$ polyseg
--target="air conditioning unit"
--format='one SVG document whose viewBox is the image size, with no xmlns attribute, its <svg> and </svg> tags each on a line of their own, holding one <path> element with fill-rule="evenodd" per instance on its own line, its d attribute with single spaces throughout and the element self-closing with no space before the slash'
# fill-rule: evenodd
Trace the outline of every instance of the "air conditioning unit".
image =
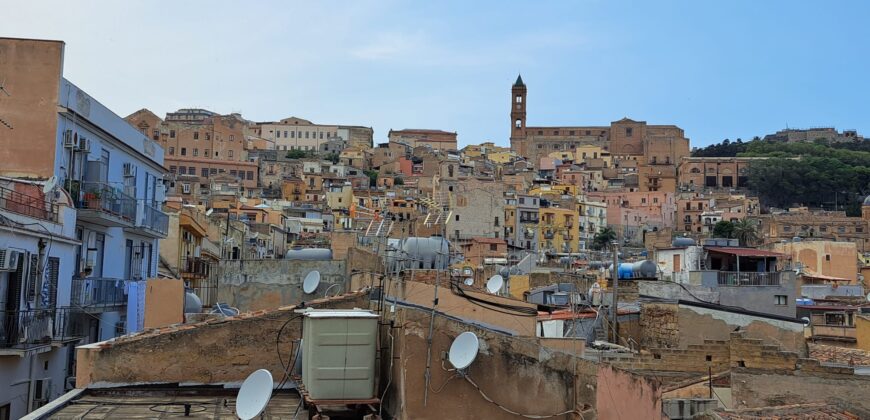
<svg viewBox="0 0 870 420">
<path fill-rule="evenodd" d="M 0 249 L 0 271 L 14 271 L 17 269 L 20 252 L 16 250 L 5 248 L 7 249 Z"/>
<path fill-rule="evenodd" d="M 123 164 L 123 176 L 126 177 L 135 177 L 136 173 L 136 168 L 133 164 L 128 162 Z"/>
<path fill-rule="evenodd" d="M 72 130 L 65 130 L 63 136 L 63 147 L 67 149 L 73 149 L 77 148 L 78 144 L 78 137 L 73 135 Z"/>
<path fill-rule="evenodd" d="M 91 140 L 86 138 L 81 138 L 79 139 L 79 143 L 77 146 L 77 150 L 83 152 L 90 152 L 91 148 Z"/>
</svg>

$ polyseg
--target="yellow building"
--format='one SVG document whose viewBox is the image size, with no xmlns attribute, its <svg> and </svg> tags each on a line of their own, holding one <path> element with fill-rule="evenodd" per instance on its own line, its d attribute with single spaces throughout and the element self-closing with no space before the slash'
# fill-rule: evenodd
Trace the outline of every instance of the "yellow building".
<svg viewBox="0 0 870 420">
<path fill-rule="evenodd" d="M 509 163 L 517 159 L 518 155 L 514 152 L 507 150 L 505 151 L 500 151 L 487 154 L 487 159 L 495 163 L 500 164 L 504 164 Z"/>
<path fill-rule="evenodd" d="M 566 195 L 569 196 L 576 196 L 577 192 L 577 185 L 560 184 L 555 185 L 543 185 L 529 189 L 527 194 L 541 197 L 549 195 L 558 197 Z"/>
<path fill-rule="evenodd" d="M 577 252 L 578 248 L 579 226 L 577 212 L 573 209 L 553 207 L 548 207 L 539 209 L 538 237 L 539 239 L 539 249 L 546 252 L 559 253 Z"/>
</svg>

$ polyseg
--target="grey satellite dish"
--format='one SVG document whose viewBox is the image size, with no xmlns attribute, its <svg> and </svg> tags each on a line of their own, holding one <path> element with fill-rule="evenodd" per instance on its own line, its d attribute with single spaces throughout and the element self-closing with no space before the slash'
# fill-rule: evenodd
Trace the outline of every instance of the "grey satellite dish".
<svg viewBox="0 0 870 420">
<path fill-rule="evenodd" d="M 43 193 L 47 195 L 53 192 L 57 186 L 58 184 L 58 180 L 56 176 L 51 176 L 46 182 L 42 189 Z"/>
<path fill-rule="evenodd" d="M 307 294 L 311 294 L 315 292 L 318 287 L 320 283 L 321 278 L 320 271 L 315 270 L 308 273 L 305 278 L 303 282 L 303 292 Z"/>
<path fill-rule="evenodd" d="M 267 370 L 263 369 L 259 369 L 247 377 L 239 390 L 236 400 L 236 415 L 243 420 L 250 420 L 260 415 L 265 409 L 271 397 L 273 386 L 273 379 L 271 373 Z"/>
<path fill-rule="evenodd" d="M 475 359 L 479 350 L 479 344 L 478 337 L 472 332 L 463 332 L 453 341 L 448 354 L 448 358 L 451 364 L 457 369 L 461 370 L 467 368 Z"/>
<path fill-rule="evenodd" d="M 802 317 L 801 319 L 803 322 L 805 326 L 809 326 L 811 322 L 809 317 Z"/>
<path fill-rule="evenodd" d="M 468 286 L 472 286 L 474 283 L 474 279 L 469 277 L 464 280 L 464 284 Z"/>
<path fill-rule="evenodd" d="M 504 278 L 500 275 L 496 274 L 489 278 L 486 284 L 486 288 L 489 293 L 496 294 L 501 290 L 504 285 Z"/>
<path fill-rule="evenodd" d="M 212 314 L 219 314 L 225 316 L 236 316 L 241 312 L 236 308 L 232 307 L 225 303 L 221 303 L 219 302 L 214 305 L 211 311 Z"/>
</svg>

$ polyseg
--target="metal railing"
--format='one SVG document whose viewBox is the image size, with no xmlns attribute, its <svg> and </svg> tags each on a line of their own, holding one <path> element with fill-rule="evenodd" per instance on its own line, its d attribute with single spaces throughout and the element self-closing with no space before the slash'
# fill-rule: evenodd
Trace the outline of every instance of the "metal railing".
<svg viewBox="0 0 870 420">
<path fill-rule="evenodd" d="M 93 210 L 97 210 L 115 215 L 131 222 L 135 222 L 136 212 L 136 200 L 123 192 L 122 190 L 105 183 L 97 182 L 80 182 L 80 193 L 76 203 L 77 208 Z"/>
<path fill-rule="evenodd" d="M 0 348 L 17 348 L 24 349 L 47 344 L 56 341 L 74 340 L 83 336 L 78 324 L 73 321 L 74 310 L 70 308 L 53 308 L 49 309 L 13 310 L 0 311 Z"/>
<path fill-rule="evenodd" d="M 717 281 L 719 286 L 779 286 L 781 283 L 782 272 L 739 272 L 719 271 L 717 274 Z"/>
<path fill-rule="evenodd" d="M 140 225 L 140 226 L 161 234 L 165 236 L 168 232 L 168 225 L 169 219 L 168 215 L 157 208 L 144 202 L 143 207 L 144 216 Z"/>
<path fill-rule="evenodd" d="M 24 194 L 4 187 L 0 187 L 0 209 L 34 218 L 56 222 L 58 219 L 58 206 L 47 201 L 43 198 Z"/>
<path fill-rule="evenodd" d="M 71 305 L 88 310 L 98 310 L 103 308 L 107 308 L 123 306 L 127 304 L 127 298 L 125 290 L 125 281 L 120 279 L 104 278 L 72 278 Z"/>
<path fill-rule="evenodd" d="M 183 278 L 204 278 L 208 277 L 211 271 L 211 267 L 212 265 L 210 261 L 197 257 L 183 257 L 179 269 Z"/>
</svg>

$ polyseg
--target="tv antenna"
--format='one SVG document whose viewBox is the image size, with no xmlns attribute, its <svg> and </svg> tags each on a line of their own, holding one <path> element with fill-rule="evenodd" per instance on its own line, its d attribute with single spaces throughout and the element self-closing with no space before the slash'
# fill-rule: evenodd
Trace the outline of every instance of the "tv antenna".
<svg viewBox="0 0 870 420">
<path fill-rule="evenodd" d="M 477 336 L 472 332 L 463 332 L 453 341 L 448 353 L 448 359 L 455 368 L 460 371 L 465 370 L 475 360 L 479 350 L 479 341 Z"/>
<path fill-rule="evenodd" d="M 303 292 L 306 294 L 313 294 L 317 289 L 320 283 L 321 279 L 321 275 L 319 271 L 313 270 L 306 275 L 303 282 Z"/>
<path fill-rule="evenodd" d="M 486 284 L 486 288 L 488 292 L 492 294 L 496 294 L 501 291 L 504 285 L 504 278 L 500 275 L 496 274 L 489 278 Z"/>
<path fill-rule="evenodd" d="M 268 404 L 271 397 L 273 385 L 273 379 L 271 373 L 265 369 L 258 369 L 247 377 L 239 390 L 236 400 L 236 415 L 243 420 L 250 420 L 260 415 L 265 409 Z"/>
</svg>

